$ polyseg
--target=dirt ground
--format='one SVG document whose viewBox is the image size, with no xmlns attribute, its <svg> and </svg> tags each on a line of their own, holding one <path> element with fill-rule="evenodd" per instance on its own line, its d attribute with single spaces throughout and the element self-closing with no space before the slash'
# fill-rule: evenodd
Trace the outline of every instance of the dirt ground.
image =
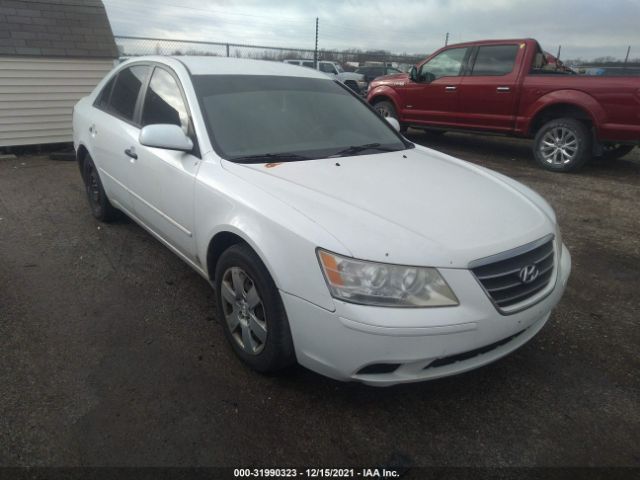
<svg viewBox="0 0 640 480">
<path fill-rule="evenodd" d="M 447 379 L 383 389 L 335 382 L 300 368 L 284 378 L 262 376 L 247 369 L 233 356 L 214 313 L 214 297 L 208 284 L 138 226 L 127 220 L 104 226 L 91 217 L 76 164 L 34 155 L 0 161 L 0 465 L 28 466 L 310 466 L 383 465 L 398 457 L 409 466 L 640 466 L 640 210 L 640 148 L 620 161 L 588 166 L 579 174 L 553 174 L 535 167 L 527 141 L 456 134 L 439 137 L 410 131 L 410 139 L 507 174 L 540 192 L 555 207 L 573 261 L 573 272 L 565 296 L 540 334 L 517 352 L 485 368 Z"/>
</svg>

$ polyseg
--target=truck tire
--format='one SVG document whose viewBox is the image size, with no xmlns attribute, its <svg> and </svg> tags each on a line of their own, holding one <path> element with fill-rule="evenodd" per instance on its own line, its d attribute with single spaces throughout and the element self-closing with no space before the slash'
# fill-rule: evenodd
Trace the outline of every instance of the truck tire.
<svg viewBox="0 0 640 480">
<path fill-rule="evenodd" d="M 407 131 L 407 126 L 400 123 L 395 107 L 390 101 L 382 100 L 384 101 L 379 101 L 374 104 L 373 107 L 382 117 L 390 117 L 394 118 L 399 121 L 400 127 L 400 132 L 403 133 Z"/>
<path fill-rule="evenodd" d="M 539 130 L 535 136 L 533 147 L 533 151 L 536 162 L 545 169 L 556 172 L 569 172 L 578 170 L 591 158 L 592 146 L 592 137 L 586 125 L 578 120 L 571 118 L 561 118 L 548 121 Z"/>
</svg>

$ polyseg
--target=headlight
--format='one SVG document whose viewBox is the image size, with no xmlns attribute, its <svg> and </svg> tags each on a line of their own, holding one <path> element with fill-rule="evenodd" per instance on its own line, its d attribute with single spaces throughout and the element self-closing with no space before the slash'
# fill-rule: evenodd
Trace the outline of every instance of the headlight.
<svg viewBox="0 0 640 480">
<path fill-rule="evenodd" d="M 318 249 L 317 254 L 326 280 L 333 297 L 348 302 L 367 305 L 393 307 L 429 307 L 458 305 L 458 299 L 436 268 L 406 266 L 378 263 L 353 259 Z"/>
</svg>

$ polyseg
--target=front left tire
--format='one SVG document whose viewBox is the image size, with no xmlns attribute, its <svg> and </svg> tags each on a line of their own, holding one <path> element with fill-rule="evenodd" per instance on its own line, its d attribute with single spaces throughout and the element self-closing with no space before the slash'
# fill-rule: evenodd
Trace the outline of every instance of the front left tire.
<svg viewBox="0 0 640 480">
<path fill-rule="evenodd" d="M 295 363 L 295 356 L 292 338 L 286 313 L 279 291 L 265 266 L 256 253 L 246 244 L 237 244 L 224 251 L 216 265 L 215 276 L 216 308 L 218 317 L 223 325 L 226 337 L 237 356 L 254 370 L 263 373 L 272 373 L 280 371 Z"/>
</svg>

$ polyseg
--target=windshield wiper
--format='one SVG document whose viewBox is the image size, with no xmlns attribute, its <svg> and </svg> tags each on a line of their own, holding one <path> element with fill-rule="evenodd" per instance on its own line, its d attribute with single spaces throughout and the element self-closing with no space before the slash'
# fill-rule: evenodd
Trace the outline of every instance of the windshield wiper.
<svg viewBox="0 0 640 480">
<path fill-rule="evenodd" d="M 276 162 L 307 160 L 311 158 L 299 154 L 283 152 L 284 153 L 267 153 L 243 156 L 233 158 L 229 159 L 234 162 L 243 163 L 262 163 L 275 161 Z"/>
<path fill-rule="evenodd" d="M 384 152 L 398 151 L 398 149 L 391 148 L 382 146 L 382 144 L 378 143 L 370 143 L 368 144 L 359 145 L 355 146 L 351 146 L 339 151 L 334 154 L 330 155 L 329 158 L 345 156 L 353 155 L 363 151 L 372 150 Z"/>
</svg>

